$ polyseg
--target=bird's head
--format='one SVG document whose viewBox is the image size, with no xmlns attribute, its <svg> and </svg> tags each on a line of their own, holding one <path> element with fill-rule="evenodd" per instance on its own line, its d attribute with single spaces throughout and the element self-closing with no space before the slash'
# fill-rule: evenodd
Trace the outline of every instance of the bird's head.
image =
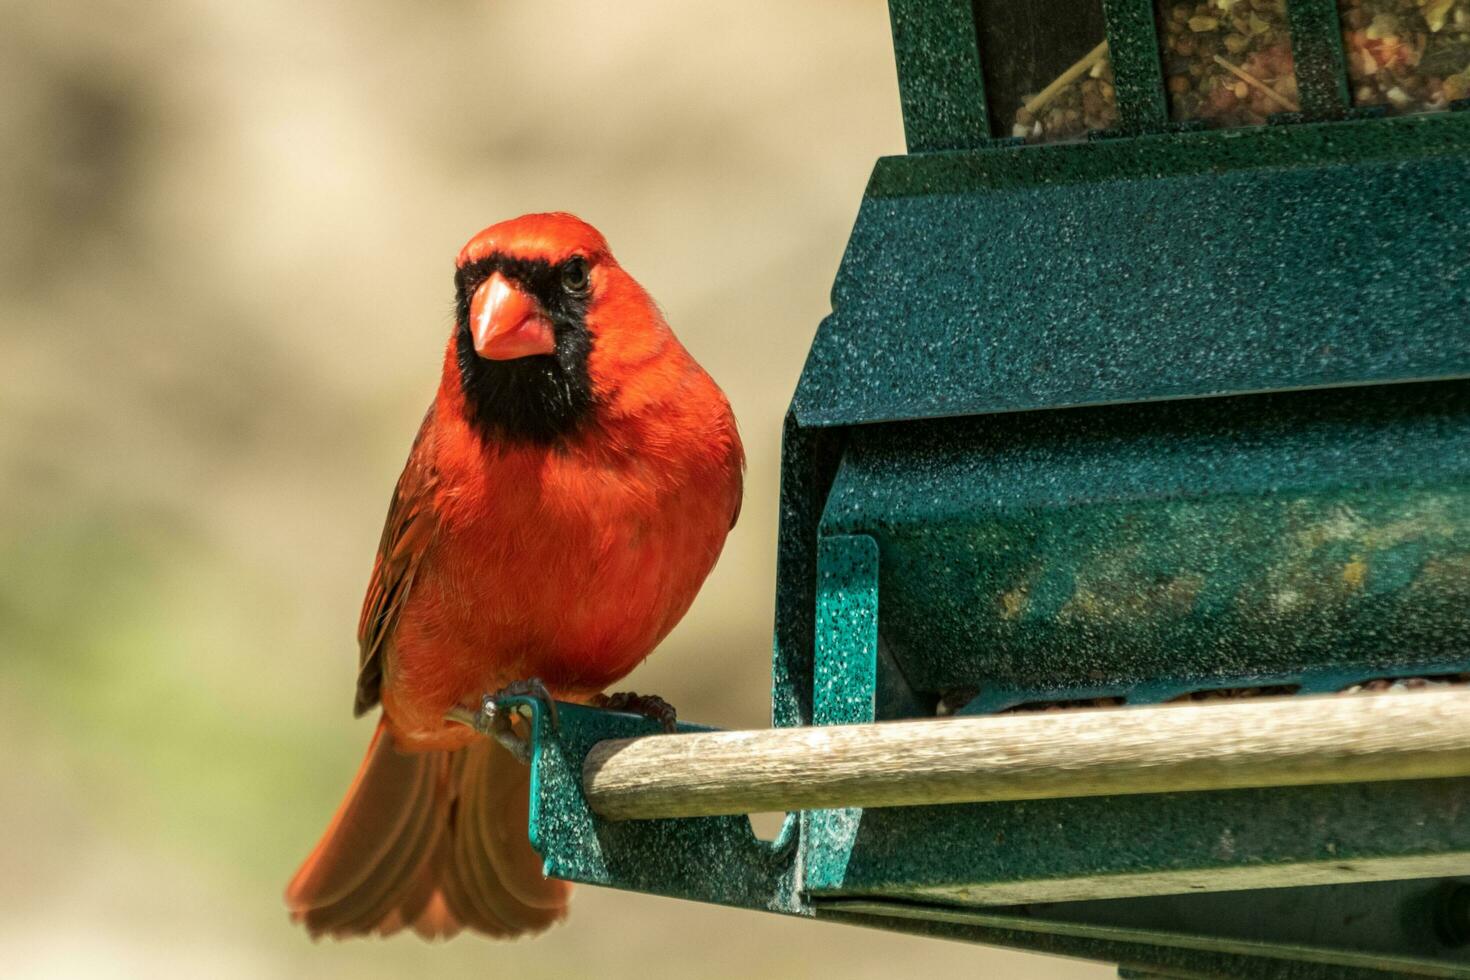
<svg viewBox="0 0 1470 980">
<path fill-rule="evenodd" d="M 458 254 L 456 276 L 456 328 L 450 351 L 471 422 L 483 432 L 501 439 L 553 442 L 580 428 L 615 378 L 619 365 L 658 345 L 667 329 L 647 295 L 617 264 L 598 230 L 568 213 L 527 214 L 492 226 L 475 235 Z"/>
</svg>

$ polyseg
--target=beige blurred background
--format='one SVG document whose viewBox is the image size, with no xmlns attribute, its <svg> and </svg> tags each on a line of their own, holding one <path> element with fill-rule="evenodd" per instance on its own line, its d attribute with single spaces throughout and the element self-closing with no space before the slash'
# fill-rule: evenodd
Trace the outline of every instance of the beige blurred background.
<svg viewBox="0 0 1470 980">
<path fill-rule="evenodd" d="M 691 719 L 727 726 L 767 725 L 779 422 L 819 318 L 873 159 L 903 149 L 886 9 L 882 0 L 373 2 L 0 0 L 0 738 L 0 950 L 6 975 L 53 977 L 514 975 L 628 977 L 889 976 L 1106 977 L 1102 967 L 584 888 L 569 923 L 536 941 L 499 945 L 471 937 L 432 947 L 414 938 L 315 945 L 285 920 L 279 892 L 334 808 L 363 751 L 371 724 L 350 719 L 356 615 L 389 493 L 434 383 L 450 317 L 452 255 L 482 225 L 529 210 L 571 209 L 599 226 L 733 400 L 751 457 L 744 517 L 692 614 L 628 685 L 665 694 Z"/>
</svg>

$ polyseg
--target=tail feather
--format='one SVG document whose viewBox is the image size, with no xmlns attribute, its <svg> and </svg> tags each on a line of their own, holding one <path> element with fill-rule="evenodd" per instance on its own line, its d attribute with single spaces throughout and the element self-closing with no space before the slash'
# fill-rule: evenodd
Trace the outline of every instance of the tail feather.
<svg viewBox="0 0 1470 980">
<path fill-rule="evenodd" d="M 335 904 L 315 911 L 319 920 L 335 922 L 337 934 L 356 934 L 376 931 L 382 925 L 389 924 L 390 916 L 404 917 L 408 909 L 399 910 L 410 896 L 408 887 L 424 866 L 426 858 L 431 854 L 444 825 L 436 770 L 443 767 L 432 763 L 421 767 L 425 778 L 418 779 L 410 804 L 411 815 L 364 885 Z"/>
<path fill-rule="evenodd" d="M 413 930 L 424 939 L 450 938 L 457 934 L 462 927 L 460 922 L 451 915 L 442 891 L 435 889 L 431 894 L 429 901 L 423 910 L 413 922 Z"/>
<path fill-rule="evenodd" d="M 487 741 L 475 744 L 459 753 L 456 761 L 461 765 L 460 784 L 467 789 L 457 799 L 454 826 L 453 860 L 446 873 L 446 897 L 452 910 L 480 930 L 493 935 L 515 935 L 542 930 L 564 916 L 570 888 L 566 883 L 545 878 L 540 871 L 540 859 L 527 843 L 522 829 L 517 839 L 514 828 L 526 826 L 529 786 L 529 772 L 496 744 Z"/>
<path fill-rule="evenodd" d="M 379 928 L 381 934 L 387 935 L 408 927 L 426 938 L 441 936 L 447 938 L 459 932 L 459 925 L 435 909 L 443 909 L 443 900 L 439 892 L 438 880 L 445 862 L 443 853 L 448 837 L 446 821 L 444 830 L 436 835 L 429 855 L 421 864 L 404 890 L 404 897 L 398 907 L 384 919 Z"/>
<path fill-rule="evenodd" d="M 523 920 L 552 923 L 568 902 L 567 884 L 545 877 L 541 872 L 543 863 L 539 854 L 529 847 L 525 829 L 529 823 L 530 770 L 497 745 L 487 742 L 484 747 L 480 782 L 488 791 L 480 796 L 478 810 L 479 852 L 490 859 L 492 877 L 502 885 Z M 535 910 L 556 915 L 532 915 L 524 910 Z"/>
<path fill-rule="evenodd" d="M 477 859 L 478 845 L 469 831 L 478 817 L 479 795 L 466 793 L 455 801 L 453 842 L 450 851 L 451 857 L 444 876 L 445 896 L 450 913 L 471 928 L 492 936 L 505 936 L 512 933 L 512 925 L 500 913 L 502 902 L 492 875 L 486 875 L 490 862 Z M 471 748 L 461 752 L 455 760 L 459 765 L 461 785 L 478 785 L 477 766 L 478 754 Z"/>
<path fill-rule="evenodd" d="M 313 936 L 387 935 L 408 927 L 428 938 L 453 936 L 464 926 L 496 937 L 510 937 L 542 930 L 565 916 L 571 885 L 542 876 L 540 860 L 526 838 L 529 772 L 493 741 L 480 742 L 457 752 L 399 753 L 381 722 L 358 774 L 323 837 L 288 886 L 286 898 L 293 920 L 304 923 Z"/>
<path fill-rule="evenodd" d="M 311 855 L 306 860 L 288 885 L 287 896 L 309 896 L 312 905 L 323 907 L 337 903 L 360 888 L 397 839 L 413 814 L 411 807 L 423 774 L 423 759 L 394 752 L 391 747 L 391 737 L 380 724 L 373 737 L 364 760 L 348 792 Z"/>
</svg>

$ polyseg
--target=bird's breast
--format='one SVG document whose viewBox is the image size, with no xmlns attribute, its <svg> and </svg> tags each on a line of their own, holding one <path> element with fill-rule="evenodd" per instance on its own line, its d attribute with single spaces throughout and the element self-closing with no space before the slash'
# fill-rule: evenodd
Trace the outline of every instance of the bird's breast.
<svg viewBox="0 0 1470 980">
<path fill-rule="evenodd" d="M 450 705 L 473 700 L 514 680 L 538 676 L 559 696 L 577 699 L 605 688 L 633 669 L 682 617 L 717 558 L 729 526 L 732 503 L 713 473 L 664 461 L 545 451 L 501 456 L 479 471 L 447 482 L 441 490 L 441 527 L 405 607 L 387 680 L 396 713 L 418 715 L 422 724 L 435 724 Z"/>
</svg>

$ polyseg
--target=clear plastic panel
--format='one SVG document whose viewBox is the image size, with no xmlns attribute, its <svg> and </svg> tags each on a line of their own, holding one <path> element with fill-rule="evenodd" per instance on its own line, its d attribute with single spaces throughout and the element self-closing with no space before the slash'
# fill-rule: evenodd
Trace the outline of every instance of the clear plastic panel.
<svg viewBox="0 0 1470 980">
<path fill-rule="evenodd" d="M 1443 110 L 1452 102 L 1470 97 L 1470 0 L 1339 0 L 1344 43 L 1354 105 L 1382 105 L 1394 112 L 1417 112 Z"/>
<path fill-rule="evenodd" d="M 1300 110 L 1285 0 L 1157 0 L 1156 9 L 1163 66 L 1171 116 L 1175 121 L 1196 120 L 1223 127 L 1262 125 L 1273 114 Z"/>
<path fill-rule="evenodd" d="M 973 0 L 993 137 L 1022 137 L 1034 143 L 1081 139 L 1090 131 L 1108 129 L 1118 118 L 1111 66 L 1107 54 L 1101 0 Z"/>
</svg>

